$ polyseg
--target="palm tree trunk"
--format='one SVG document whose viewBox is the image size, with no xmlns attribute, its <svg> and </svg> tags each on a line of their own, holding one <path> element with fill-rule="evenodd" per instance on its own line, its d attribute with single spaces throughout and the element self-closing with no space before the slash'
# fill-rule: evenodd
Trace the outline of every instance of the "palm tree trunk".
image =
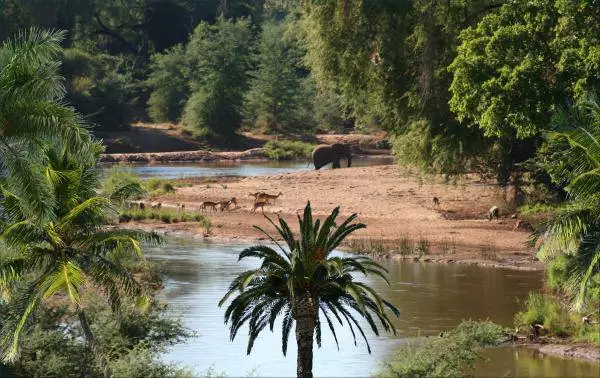
<svg viewBox="0 0 600 378">
<path fill-rule="evenodd" d="M 94 336 L 92 332 L 88 321 L 84 311 L 81 307 L 78 307 L 77 312 L 80 323 L 87 343 L 96 357 L 99 359 L 100 365 L 103 370 L 103 374 L 105 378 L 112 378 L 112 371 L 108 365 L 108 361 L 100 346 Z"/>
<path fill-rule="evenodd" d="M 312 378 L 313 356 L 313 338 L 317 320 L 318 312 L 318 308 L 313 298 L 309 295 L 304 295 L 301 297 L 297 297 L 297 301 L 294 310 L 294 318 L 296 322 L 296 338 L 298 351 L 297 358 L 297 378 Z"/>
</svg>

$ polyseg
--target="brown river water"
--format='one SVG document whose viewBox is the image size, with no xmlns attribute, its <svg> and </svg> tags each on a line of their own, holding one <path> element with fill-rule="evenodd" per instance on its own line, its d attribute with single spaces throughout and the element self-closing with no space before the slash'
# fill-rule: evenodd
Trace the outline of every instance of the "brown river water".
<svg viewBox="0 0 600 378">
<path fill-rule="evenodd" d="M 417 336 L 434 336 L 459 324 L 464 319 L 487 319 L 510 327 L 514 314 L 529 291 L 541 289 L 543 273 L 462 265 L 450 265 L 404 262 L 385 262 L 391 284 L 389 288 L 383 281 L 368 277 L 366 281 L 401 310 L 401 316 L 394 321 L 398 335 L 384 334 L 380 337 L 373 335 L 368 327 L 364 328 L 371 343 L 372 354 L 368 354 L 364 343 L 360 341 L 355 347 L 348 327 L 337 330 L 340 347 L 338 351 L 328 329 L 323 329 L 323 348 L 315 348 L 314 373 L 316 377 L 361 377 L 373 375 L 398 346 Z M 223 374 L 229 377 L 248 376 L 295 376 L 296 350 L 292 333 L 287 357 L 282 356 L 280 322 L 273 333 L 264 330 L 257 340 L 251 355 L 246 355 L 247 329 L 241 329 L 233 343 L 229 338 L 229 332 L 223 321 L 224 309 L 218 307 L 217 303 L 236 274 L 255 265 L 255 261 L 237 261 L 237 255 L 247 245 L 239 244 L 211 244 L 183 238 L 169 240 L 168 246 L 158 249 L 149 249 L 147 255 L 149 259 L 160 264 L 166 276 L 162 297 L 169 305 L 174 315 L 181 318 L 186 326 L 196 332 L 197 336 L 171 348 L 163 356 L 163 360 L 191 368 L 198 375 Z M 600 364 L 542 356 L 533 350 L 521 348 L 498 348 L 484 351 L 490 360 L 477 366 L 475 375 L 493 377 L 600 377 Z"/>
</svg>

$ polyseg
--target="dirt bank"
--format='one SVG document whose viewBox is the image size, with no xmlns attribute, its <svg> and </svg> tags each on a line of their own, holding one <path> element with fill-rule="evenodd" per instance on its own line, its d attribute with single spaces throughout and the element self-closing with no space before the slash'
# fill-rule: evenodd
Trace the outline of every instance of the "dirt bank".
<svg viewBox="0 0 600 378">
<path fill-rule="evenodd" d="M 421 180 L 394 166 L 376 166 L 334 170 L 301 172 L 270 176 L 250 177 L 234 181 L 199 184 L 188 187 L 178 188 L 175 194 L 152 199 L 159 201 L 165 206 L 185 203 L 186 209 L 197 209 L 202 201 L 213 201 L 236 197 L 241 208 L 228 212 L 207 212 L 213 224 L 212 238 L 258 240 L 264 237 L 251 226 L 256 225 L 269 229 L 269 224 L 260 211 L 251 213 L 252 198 L 247 194 L 258 191 L 265 191 L 273 194 L 284 193 L 273 205 L 265 208 L 265 215 L 280 215 L 290 223 L 293 228 L 297 228 L 296 215 L 301 212 L 307 201 L 311 201 L 313 212 L 322 217 L 340 204 L 342 216 L 358 213 L 360 221 L 367 224 L 367 228 L 353 235 L 350 242 L 354 247 L 370 243 L 377 246 L 378 253 L 391 258 L 413 258 L 418 246 L 426 246 L 420 253 L 422 259 L 441 262 L 472 263 L 532 269 L 541 269 L 542 265 L 534 260 L 534 251 L 525 246 L 529 233 L 513 230 L 516 219 L 503 219 L 499 221 L 487 221 L 486 212 L 493 204 L 502 207 L 501 195 L 497 187 L 483 184 L 475 178 L 468 178 L 456 185 L 444 184 L 440 177 Z M 179 232 L 201 235 L 202 231 L 196 223 L 162 224 L 145 224 L 144 227 L 172 233 Z M 410 245 L 408 256 L 399 256 L 399 245 Z M 440 207 L 435 207 L 432 201 L 433 196 L 440 198 Z"/>
<path fill-rule="evenodd" d="M 596 362 L 600 362 L 600 350 L 597 346 L 589 344 L 527 344 L 526 346 L 537 350 L 541 353 L 559 357 L 593 361 Z"/>
<path fill-rule="evenodd" d="M 237 151 L 215 152 L 206 150 L 186 151 L 164 152 L 136 153 L 126 153 L 104 154 L 101 157 L 101 162 L 115 163 L 120 162 L 152 163 L 157 162 L 198 162 L 236 160 L 266 160 L 263 148 L 256 148 L 244 151 Z"/>
<path fill-rule="evenodd" d="M 208 150 L 248 150 L 262 147 L 270 140 L 277 139 L 300 140 L 317 144 L 323 143 L 330 144 L 338 142 L 351 144 L 356 151 L 367 151 L 381 149 L 385 149 L 389 147 L 385 141 L 387 136 L 384 132 L 369 134 L 318 134 L 312 137 L 296 135 L 288 135 L 282 136 L 247 133 L 240 134 L 233 144 L 227 147 L 210 145 L 208 142 L 195 139 L 192 134 L 179 124 L 165 123 L 155 124 L 139 123 L 130 126 L 127 130 L 115 132 L 98 132 L 97 136 L 103 140 L 107 154 L 142 153 L 173 152 Z"/>
</svg>

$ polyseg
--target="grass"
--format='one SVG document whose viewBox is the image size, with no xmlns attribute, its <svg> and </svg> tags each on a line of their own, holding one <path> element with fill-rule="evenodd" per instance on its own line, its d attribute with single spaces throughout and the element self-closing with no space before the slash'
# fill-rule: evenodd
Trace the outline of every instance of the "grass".
<svg viewBox="0 0 600 378">
<path fill-rule="evenodd" d="M 482 259 L 496 261 L 498 258 L 497 254 L 497 250 L 498 250 L 496 245 L 493 241 L 489 241 L 481 247 L 480 254 Z"/>
<path fill-rule="evenodd" d="M 450 254 L 454 254 L 456 251 L 456 242 L 455 238 L 449 239 L 445 237 L 439 241 L 439 247 L 441 254 L 445 255 Z"/>
<path fill-rule="evenodd" d="M 395 239 L 389 240 L 378 238 L 355 238 L 347 241 L 346 246 L 353 252 L 361 254 L 367 254 L 377 256 L 388 254 L 398 254 L 404 256 L 412 256 L 416 254 L 420 256 L 427 255 L 430 253 L 430 243 L 428 239 L 421 235 L 416 242 L 407 235 L 404 234 Z"/>
<path fill-rule="evenodd" d="M 470 376 L 475 363 L 484 358 L 477 352 L 481 348 L 498 345 L 505 339 L 506 332 L 502 327 L 488 321 L 478 322 L 468 320 L 463 322 L 453 330 L 443 333 L 443 337 L 431 338 L 418 344 L 410 343 L 400 348 L 378 376 L 383 377 L 402 377 L 410 378 L 447 377 Z"/>
<path fill-rule="evenodd" d="M 573 312 L 569 311 L 568 307 L 557 297 L 547 294 L 532 292 L 529 296 L 525 303 L 523 311 L 516 313 L 514 321 L 515 325 L 521 331 L 529 333 L 532 325 L 536 324 L 544 326 L 542 336 L 554 337 L 565 339 L 570 339 L 575 342 L 580 342 L 591 343 L 600 347 L 600 326 L 597 311 L 590 308 L 593 318 L 594 324 L 585 324 L 581 321 L 584 316 L 589 314 Z"/>
<path fill-rule="evenodd" d="M 309 159 L 315 146 L 314 144 L 299 141 L 279 140 L 269 140 L 264 146 L 266 156 L 270 159 L 275 160 Z"/>
<path fill-rule="evenodd" d="M 210 230 L 210 220 L 198 211 L 183 211 L 175 209 L 164 208 L 156 209 L 145 209 L 134 208 L 130 209 L 124 209 L 120 212 L 119 219 L 120 222 L 140 221 L 149 219 L 154 220 L 159 220 L 165 223 L 192 222 L 200 222 Z"/>
</svg>

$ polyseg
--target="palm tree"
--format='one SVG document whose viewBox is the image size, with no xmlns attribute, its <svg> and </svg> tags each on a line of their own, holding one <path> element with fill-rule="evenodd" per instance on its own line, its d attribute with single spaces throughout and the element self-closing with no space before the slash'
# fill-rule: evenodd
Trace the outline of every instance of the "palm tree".
<svg viewBox="0 0 600 378">
<path fill-rule="evenodd" d="M 251 352 L 255 339 L 267 325 L 273 330 L 275 320 L 279 315 L 283 316 L 282 329 L 283 333 L 282 352 L 286 356 L 289 334 L 292 327 L 296 322 L 296 337 L 298 349 L 297 362 L 297 377 L 312 377 L 313 347 L 313 335 L 321 347 L 321 313 L 338 344 L 334 326 L 335 319 L 342 325 L 344 319 L 349 326 L 356 344 L 355 327 L 365 341 L 370 354 L 371 350 L 367 338 L 355 315 L 359 315 L 367 321 L 374 333 L 378 336 L 377 318 L 385 331 L 396 331 L 385 311 L 386 306 L 396 317 L 400 314 L 392 304 L 384 300 L 369 286 L 356 280 L 355 273 L 378 275 L 387 282 L 385 269 L 367 257 L 348 257 L 332 256 L 332 252 L 351 233 L 366 226 L 360 223 L 353 223 L 357 215 L 353 214 L 337 226 L 336 221 L 339 214 L 339 206 L 321 223 L 318 219 L 313 222 L 310 201 L 305 207 L 303 217 L 299 219 L 300 232 L 298 240 L 286 222 L 279 217 L 279 226 L 267 217 L 285 243 L 285 248 L 260 227 L 255 226 L 277 246 L 278 250 L 266 245 L 258 245 L 247 248 L 240 253 L 239 258 L 255 257 L 262 260 L 261 267 L 246 271 L 233 280 L 228 291 L 218 304 L 222 306 L 230 296 L 237 294 L 225 311 L 225 322 L 230 324 L 230 336 L 232 341 L 243 324 L 249 323 L 249 335 L 247 354 Z"/>
<path fill-rule="evenodd" d="M 98 357 L 106 375 L 111 376 L 106 357 L 102 354 L 100 345 L 93 335 L 87 319 L 81 293 L 92 285 L 104 291 L 113 310 L 118 310 L 124 295 L 138 300 L 141 306 L 149 300 L 142 287 L 122 263 L 123 258 L 131 255 L 135 259 L 143 259 L 140 242 L 160 243 L 160 239 L 156 234 L 127 230 L 107 229 L 105 225 L 111 209 L 110 199 L 96 195 L 98 169 L 95 163 L 82 164 L 65 150 L 50 149 L 47 153 L 49 164 L 44 173 L 51 185 L 54 195 L 51 217 L 41 221 L 33 221 L 23 212 L 23 200 L 6 188 L 4 181 L 0 187 L 2 192 L 3 224 L 0 240 L 18 253 L 10 260 L 0 264 L 0 290 L 11 294 L 10 313 L 6 322 L 2 325 L 0 347 L 5 361 L 14 361 L 18 355 L 19 338 L 26 325 L 42 301 L 57 295 L 67 297 L 76 312 L 86 340 L 91 349 Z M 102 148 L 97 144 L 90 144 L 88 148 L 89 154 L 97 157 Z"/>
<path fill-rule="evenodd" d="M 82 121 L 76 111 L 63 102 L 65 91 L 62 78 L 59 74 L 60 63 L 58 57 L 62 50 L 60 44 L 65 32 L 49 32 L 31 29 L 0 45 L 0 169 L 7 178 L 5 185 L 22 200 L 22 210 L 30 217 L 38 217 L 42 219 L 51 215 L 52 202 L 51 187 L 41 174 L 45 163 L 42 151 L 45 144 L 59 140 L 74 153 L 87 144 L 90 138 L 87 130 L 81 127 Z M 82 160 L 89 157 L 82 153 L 78 156 Z"/>
<path fill-rule="evenodd" d="M 590 290 L 595 285 L 600 285 L 600 105 L 592 96 L 571 109 L 558 115 L 555 120 L 557 131 L 550 133 L 550 143 L 557 151 L 546 167 L 553 179 L 563 186 L 568 195 L 568 202 L 556 211 L 553 218 L 545 225 L 545 237 L 538 252 L 538 259 L 548 262 L 565 255 L 569 259 L 570 277 L 565 288 L 566 292 L 572 296 L 572 307 L 579 312 L 585 308 Z"/>
</svg>

